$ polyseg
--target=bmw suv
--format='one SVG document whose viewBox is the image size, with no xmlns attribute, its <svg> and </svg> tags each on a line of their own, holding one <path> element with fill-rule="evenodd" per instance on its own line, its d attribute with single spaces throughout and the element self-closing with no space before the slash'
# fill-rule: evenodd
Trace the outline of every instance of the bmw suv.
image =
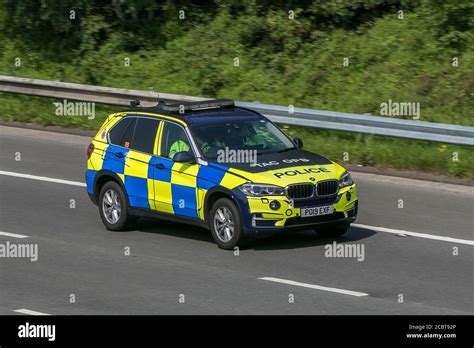
<svg viewBox="0 0 474 348">
<path fill-rule="evenodd" d="M 90 144 L 87 151 L 88 158 L 86 175 L 87 191 L 92 201 L 98 205 L 100 216 L 106 228 L 115 231 L 130 228 L 139 216 L 149 216 L 201 226 L 210 230 L 216 243 L 223 249 L 232 249 L 253 238 L 300 229 L 314 229 L 320 236 L 337 237 L 345 233 L 357 215 L 358 200 L 356 187 L 348 171 L 338 164 L 304 149 L 300 138 L 291 139 L 266 117 L 252 110 L 235 106 L 233 101 L 224 99 L 178 104 L 159 103 L 156 107 L 141 107 L 137 100 L 129 110 L 109 115 Z"/>
</svg>

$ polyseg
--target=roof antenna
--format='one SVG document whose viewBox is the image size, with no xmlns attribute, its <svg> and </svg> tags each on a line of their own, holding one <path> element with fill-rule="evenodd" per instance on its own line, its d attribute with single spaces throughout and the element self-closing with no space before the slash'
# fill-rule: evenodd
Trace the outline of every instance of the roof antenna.
<svg viewBox="0 0 474 348">
<path fill-rule="evenodd" d="M 134 100 L 130 101 L 130 105 L 132 108 L 141 107 L 140 102 L 140 100 L 136 99 L 138 100 Z"/>
</svg>

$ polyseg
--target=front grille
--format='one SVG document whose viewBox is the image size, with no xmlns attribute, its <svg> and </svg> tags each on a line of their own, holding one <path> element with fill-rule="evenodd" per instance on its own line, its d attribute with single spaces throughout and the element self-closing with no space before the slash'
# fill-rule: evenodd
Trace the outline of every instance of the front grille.
<svg viewBox="0 0 474 348">
<path fill-rule="evenodd" d="M 316 192 L 319 197 L 335 195 L 337 193 L 339 186 L 339 184 L 337 180 L 329 180 L 325 181 L 322 181 L 317 184 Z"/>
<path fill-rule="evenodd" d="M 314 193 L 314 185 L 309 183 L 305 184 L 299 184 L 289 185 L 287 188 L 287 194 L 288 198 L 293 199 L 302 199 L 312 197 Z"/>
<path fill-rule="evenodd" d="M 293 226 L 317 223 L 328 222 L 345 218 L 344 213 L 340 212 L 335 212 L 335 213 L 327 215 L 316 216 L 312 217 L 293 217 L 286 220 L 285 226 Z"/>
<path fill-rule="evenodd" d="M 331 197 L 317 198 L 313 198 L 302 200 L 298 200 L 294 201 L 293 206 L 296 208 L 301 207 L 305 207 L 321 205 L 334 204 L 337 200 L 337 196 L 333 196 Z"/>
</svg>

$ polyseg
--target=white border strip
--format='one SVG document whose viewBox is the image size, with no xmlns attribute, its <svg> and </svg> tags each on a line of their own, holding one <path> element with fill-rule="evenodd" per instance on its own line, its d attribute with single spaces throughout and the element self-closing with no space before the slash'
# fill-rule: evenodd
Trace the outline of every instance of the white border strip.
<svg viewBox="0 0 474 348">
<path fill-rule="evenodd" d="M 5 232 L 0 231 L 0 236 L 4 236 L 16 238 L 28 238 L 28 236 L 24 235 L 11 233 Z"/>
<path fill-rule="evenodd" d="M 75 186 L 86 187 L 86 184 L 81 182 L 72 181 L 60 179 L 38 176 L 27 174 L 18 173 L 6 171 L 1 171 L 0 169 L 0 175 L 3 175 L 17 177 L 42 181 L 51 182 L 62 184 L 71 185 Z"/>
<path fill-rule="evenodd" d="M 360 224 L 353 224 L 350 226 L 361 228 L 373 230 L 378 232 L 382 232 L 395 234 L 399 234 L 422 238 L 429 239 L 438 240 L 448 242 L 463 244 L 470 245 L 474 245 L 474 241 L 449 237 L 434 235 L 423 233 L 413 232 L 382 227 L 378 227 Z"/>
<path fill-rule="evenodd" d="M 332 292 L 359 297 L 366 296 L 370 295 L 366 293 L 365 293 L 348 290 L 327 287 L 316 285 L 298 282 L 290 280 L 283 279 L 271 277 L 262 277 L 261 280 L 265 280 L 280 283 L 297 286 L 309 288 L 319 290 Z"/>
<path fill-rule="evenodd" d="M 32 315 L 52 315 L 50 314 L 44 313 L 30 310 L 26 309 L 16 309 L 18 310 L 14 310 L 14 312 L 25 314 Z"/>
</svg>

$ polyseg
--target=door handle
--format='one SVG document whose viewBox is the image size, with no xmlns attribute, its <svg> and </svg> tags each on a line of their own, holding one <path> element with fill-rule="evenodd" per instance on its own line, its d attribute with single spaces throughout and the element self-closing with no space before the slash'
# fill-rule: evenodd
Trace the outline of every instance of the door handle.
<svg viewBox="0 0 474 348">
<path fill-rule="evenodd" d="M 165 166 L 161 163 L 157 163 L 156 165 L 155 163 L 155 168 L 160 169 L 160 170 L 165 169 Z"/>
<path fill-rule="evenodd" d="M 123 158 L 125 156 L 124 153 L 120 152 L 116 152 L 118 153 L 114 153 L 115 156 L 119 158 Z"/>
</svg>

